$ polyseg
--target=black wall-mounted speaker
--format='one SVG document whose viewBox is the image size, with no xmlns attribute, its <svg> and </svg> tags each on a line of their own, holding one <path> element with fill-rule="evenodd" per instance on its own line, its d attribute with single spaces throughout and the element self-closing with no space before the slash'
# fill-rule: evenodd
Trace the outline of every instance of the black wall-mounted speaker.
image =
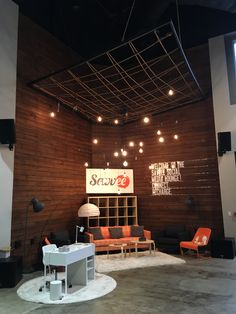
<svg viewBox="0 0 236 314">
<path fill-rule="evenodd" d="M 222 156 L 227 151 L 231 151 L 231 132 L 219 132 L 218 135 L 218 152 L 219 156 Z"/>
<path fill-rule="evenodd" d="M 16 136 L 14 119 L 0 119 L 0 143 L 3 144 L 7 144 L 11 145 L 16 143 Z"/>
</svg>

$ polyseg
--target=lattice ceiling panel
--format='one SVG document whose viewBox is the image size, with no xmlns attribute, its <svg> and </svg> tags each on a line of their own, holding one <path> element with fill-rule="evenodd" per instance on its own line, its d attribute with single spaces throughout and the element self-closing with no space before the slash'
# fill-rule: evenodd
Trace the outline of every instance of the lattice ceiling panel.
<svg viewBox="0 0 236 314">
<path fill-rule="evenodd" d="M 74 109 L 91 121 L 96 121 L 98 116 L 102 116 L 104 122 L 111 123 L 115 119 L 119 119 L 120 123 L 125 123 L 137 120 L 147 115 L 154 115 L 190 103 L 200 100 L 203 96 L 201 89 L 188 63 L 180 44 L 172 23 L 168 23 L 157 28 L 147 33 L 137 37 L 87 61 L 33 82 L 31 86 L 53 97 L 58 101 Z M 168 91 L 172 89 L 175 95 L 169 96 Z"/>
</svg>

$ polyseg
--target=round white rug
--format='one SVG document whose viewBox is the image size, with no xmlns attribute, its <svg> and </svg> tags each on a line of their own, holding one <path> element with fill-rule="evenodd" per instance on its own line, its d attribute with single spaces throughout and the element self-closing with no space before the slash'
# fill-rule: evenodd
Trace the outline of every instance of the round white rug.
<svg viewBox="0 0 236 314">
<path fill-rule="evenodd" d="M 25 300 L 38 303 L 53 304 L 60 304 L 73 303 L 85 301 L 101 297 L 109 293 L 116 288 L 116 281 L 109 276 L 102 274 L 96 273 L 95 280 L 89 282 L 87 286 L 82 287 L 78 290 L 72 293 L 68 293 L 67 295 L 63 295 L 63 297 L 61 300 L 53 301 L 50 298 L 50 291 L 43 292 L 45 291 L 40 292 L 39 289 L 43 284 L 43 277 L 38 277 L 28 281 L 23 284 L 18 288 L 17 293 L 19 297 Z"/>
</svg>

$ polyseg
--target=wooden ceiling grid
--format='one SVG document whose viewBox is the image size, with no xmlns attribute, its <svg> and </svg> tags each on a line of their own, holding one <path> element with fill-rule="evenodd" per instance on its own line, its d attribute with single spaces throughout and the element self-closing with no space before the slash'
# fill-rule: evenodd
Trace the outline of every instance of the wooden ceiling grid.
<svg viewBox="0 0 236 314">
<path fill-rule="evenodd" d="M 89 60 L 39 79 L 30 83 L 33 87 L 51 96 L 56 100 L 70 107 L 89 120 L 95 122 L 98 116 L 102 116 L 104 123 L 110 123 L 117 118 L 122 124 L 137 120 L 147 115 L 154 115 L 203 99 L 203 93 L 190 67 L 172 23 L 170 22 L 124 43 Z M 170 89 L 174 91 L 174 96 L 167 95 Z"/>
</svg>

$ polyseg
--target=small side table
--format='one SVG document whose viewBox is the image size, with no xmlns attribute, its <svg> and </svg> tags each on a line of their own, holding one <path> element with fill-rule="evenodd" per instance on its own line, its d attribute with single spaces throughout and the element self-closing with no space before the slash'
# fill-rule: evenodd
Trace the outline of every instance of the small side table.
<svg viewBox="0 0 236 314">
<path fill-rule="evenodd" d="M 138 258 L 138 245 L 141 244 L 147 244 L 149 247 L 149 252 L 151 255 L 153 251 L 153 255 L 155 255 L 155 250 L 156 250 L 155 246 L 155 242 L 154 240 L 150 240 L 148 239 L 144 241 L 137 240 L 135 241 L 131 241 L 131 243 L 133 243 L 135 247 L 136 258 L 137 256 Z"/>
<path fill-rule="evenodd" d="M 113 244 L 109 244 L 108 246 L 113 248 L 117 248 L 119 250 L 120 248 L 122 258 L 126 257 L 126 252 L 127 244 L 125 243 L 115 243 Z M 107 254 L 107 258 L 109 258 L 109 249 L 108 247 Z"/>
</svg>

